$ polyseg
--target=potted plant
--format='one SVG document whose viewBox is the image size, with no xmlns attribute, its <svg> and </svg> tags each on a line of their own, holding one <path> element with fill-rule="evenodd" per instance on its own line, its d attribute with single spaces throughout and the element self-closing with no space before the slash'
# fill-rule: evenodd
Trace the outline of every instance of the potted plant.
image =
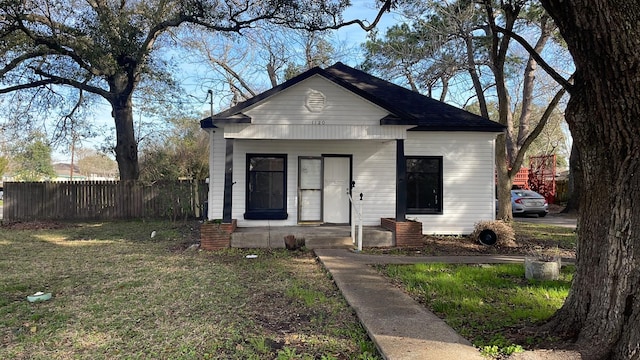
<svg viewBox="0 0 640 360">
<path fill-rule="evenodd" d="M 530 256 L 526 256 L 524 264 L 525 270 L 525 278 L 531 280 L 557 280 L 559 277 L 561 266 L 561 259 L 557 254 L 555 255 L 545 254 L 539 251 L 537 251 Z"/>
</svg>

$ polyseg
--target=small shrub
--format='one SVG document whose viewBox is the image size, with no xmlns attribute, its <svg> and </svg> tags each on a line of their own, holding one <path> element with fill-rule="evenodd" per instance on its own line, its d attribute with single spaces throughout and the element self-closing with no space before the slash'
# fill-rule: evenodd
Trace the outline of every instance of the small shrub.
<svg viewBox="0 0 640 360">
<path fill-rule="evenodd" d="M 495 245 L 500 246 L 508 247 L 515 246 L 515 233 L 510 223 L 500 220 L 494 220 L 492 221 L 481 221 L 475 224 L 474 230 L 472 234 L 470 235 L 472 239 L 478 239 L 482 231 L 486 230 L 490 230 L 494 232 L 497 236 L 497 241 Z"/>
</svg>

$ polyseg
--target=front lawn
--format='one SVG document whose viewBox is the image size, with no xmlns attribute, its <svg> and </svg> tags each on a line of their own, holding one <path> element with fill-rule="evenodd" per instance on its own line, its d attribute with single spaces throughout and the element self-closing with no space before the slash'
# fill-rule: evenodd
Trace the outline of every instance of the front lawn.
<svg viewBox="0 0 640 360">
<path fill-rule="evenodd" d="M 328 276 L 309 253 L 280 250 L 207 252 L 186 249 L 197 237 L 197 223 L 174 224 L 166 222 L 116 222 L 110 223 L 60 224 L 16 224 L 0 228 L 0 359 L 301 359 L 376 359 L 376 351 L 356 317 Z M 38 291 L 52 292 L 52 300 L 39 303 L 28 303 L 27 296 Z M 255 259 L 246 258 L 248 254 L 258 255 Z"/>
</svg>

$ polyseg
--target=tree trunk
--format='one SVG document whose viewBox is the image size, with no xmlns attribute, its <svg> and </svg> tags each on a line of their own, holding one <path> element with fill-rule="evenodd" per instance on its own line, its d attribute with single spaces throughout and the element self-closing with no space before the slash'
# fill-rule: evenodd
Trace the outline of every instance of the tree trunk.
<svg viewBox="0 0 640 360">
<path fill-rule="evenodd" d="M 139 176 L 139 169 L 137 141 L 135 136 L 131 96 L 121 94 L 116 97 L 115 101 L 112 102 L 113 114 L 115 122 L 116 134 L 116 145 L 114 149 L 119 170 L 120 180 L 137 180 Z"/>
<path fill-rule="evenodd" d="M 506 146 L 505 141 L 506 137 L 503 133 L 497 136 L 495 148 L 496 174 L 497 178 L 496 193 L 498 204 L 498 210 L 496 218 L 506 221 L 510 221 L 513 220 L 511 200 L 511 189 L 513 182 L 513 178 L 509 176 L 509 170 L 507 166 L 507 161 L 505 148 Z"/>
<path fill-rule="evenodd" d="M 489 25 L 488 34 L 491 38 L 491 47 L 490 54 L 495 84 L 495 88 L 498 99 L 499 123 L 507 127 L 506 134 L 502 134 L 497 137 L 495 157 L 496 162 L 498 210 L 497 218 L 507 221 L 512 221 L 511 190 L 513 179 L 509 174 L 513 165 L 512 161 L 515 157 L 513 150 L 514 143 L 513 134 L 514 129 L 513 122 L 513 116 L 510 106 L 510 96 L 506 85 L 505 64 L 510 38 L 506 35 L 501 37 L 494 29 L 495 21 L 495 13 L 491 2 L 485 2 Z M 505 18 L 505 28 L 511 31 L 518 16 L 520 8 L 508 7 L 503 7 L 503 14 Z"/>
<path fill-rule="evenodd" d="M 478 99 L 478 103 L 480 108 L 480 115 L 489 118 L 489 113 L 488 111 L 486 99 L 484 95 L 484 91 L 477 69 L 477 65 L 475 61 L 475 54 L 473 40 L 472 36 L 465 36 L 464 38 L 466 49 L 466 58 L 468 67 L 468 71 L 472 80 L 474 89 Z"/>
<path fill-rule="evenodd" d="M 576 272 L 567 301 L 547 326 L 555 332 L 574 336 L 586 359 L 640 359 L 640 126 L 640 53 L 638 49 L 640 34 L 640 2 L 624 0 L 542 0 L 543 5 L 556 21 L 574 59 L 576 67 L 576 81 L 569 91 L 571 95 L 566 111 L 566 118 L 582 161 L 584 190 L 580 203 Z"/>
<path fill-rule="evenodd" d="M 568 190 L 569 195 L 567 203 L 565 207 L 562 211 L 562 213 L 569 213 L 567 214 L 576 213 L 579 209 L 579 200 L 582 193 L 583 195 L 582 182 L 582 166 L 580 162 L 579 154 L 575 145 L 572 145 L 569 161 L 569 167 Z"/>
</svg>

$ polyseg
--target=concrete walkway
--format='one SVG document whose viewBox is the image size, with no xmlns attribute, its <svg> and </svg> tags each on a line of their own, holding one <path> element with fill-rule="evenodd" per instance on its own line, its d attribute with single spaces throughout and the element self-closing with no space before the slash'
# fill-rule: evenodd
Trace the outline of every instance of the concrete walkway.
<svg viewBox="0 0 640 360">
<path fill-rule="evenodd" d="M 400 360 L 421 359 L 438 359 L 442 360 L 455 359 L 483 359 L 478 350 L 440 319 L 372 269 L 369 264 L 453 263 L 479 264 L 484 263 L 522 263 L 525 258 L 517 256 L 440 256 L 436 257 L 380 255 L 367 255 L 344 249 L 314 249 L 323 266 L 328 270 L 350 306 L 354 309 L 362 324 L 384 359 Z"/>
</svg>

